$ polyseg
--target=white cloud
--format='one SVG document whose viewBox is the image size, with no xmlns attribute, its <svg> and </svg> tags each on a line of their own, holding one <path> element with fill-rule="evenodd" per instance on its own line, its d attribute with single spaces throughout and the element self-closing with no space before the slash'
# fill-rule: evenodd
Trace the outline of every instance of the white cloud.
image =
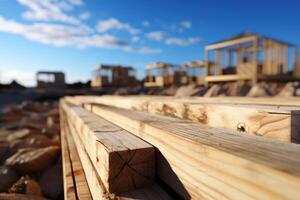
<svg viewBox="0 0 300 200">
<path fill-rule="evenodd" d="M 137 49 L 136 50 L 136 51 L 142 54 L 158 54 L 162 52 L 162 50 L 160 49 L 155 49 L 147 47 L 141 47 Z"/>
<path fill-rule="evenodd" d="M 154 32 L 150 32 L 146 34 L 146 37 L 151 40 L 157 41 L 161 41 L 165 38 L 167 34 L 165 32 L 161 31 L 152 31 Z"/>
<path fill-rule="evenodd" d="M 141 40 L 141 38 L 137 36 L 135 36 L 131 38 L 131 41 L 134 42 L 140 42 Z"/>
<path fill-rule="evenodd" d="M 170 37 L 165 40 L 165 44 L 170 45 L 187 46 L 198 44 L 201 40 L 201 38 L 188 38 L 184 39 L 186 38 Z"/>
<path fill-rule="evenodd" d="M 131 34 L 137 34 L 141 31 L 135 28 L 134 28 L 130 25 L 129 24 L 120 22 L 118 19 L 114 18 L 108 18 L 110 19 L 100 21 L 98 22 L 97 27 L 96 27 L 99 32 L 102 33 L 106 32 L 110 30 L 125 30 L 129 32 Z"/>
<path fill-rule="evenodd" d="M 142 26 L 147 27 L 151 26 L 150 25 L 150 22 L 146 20 L 142 22 Z"/>
<path fill-rule="evenodd" d="M 84 12 L 79 15 L 79 19 L 84 20 L 86 20 L 90 18 L 91 16 L 92 15 L 88 12 Z"/>
<path fill-rule="evenodd" d="M 181 27 L 185 29 L 190 29 L 192 26 L 192 22 L 188 21 L 182 21 L 180 24 Z"/>
<path fill-rule="evenodd" d="M 74 5 L 83 5 L 83 1 L 81 0 L 69 0 L 70 3 Z"/>
<path fill-rule="evenodd" d="M 198 44 L 201 40 L 202 39 L 197 37 L 195 38 L 187 38 L 173 37 L 166 33 L 167 32 L 161 31 L 152 31 L 154 32 L 150 32 L 146 34 L 145 34 L 148 39 L 155 41 L 162 42 L 168 45 L 186 46 L 195 45 L 193 44 Z"/>
<path fill-rule="evenodd" d="M 6 32 L 22 36 L 27 39 L 44 44 L 60 47 L 69 46 L 74 46 L 80 48 L 85 48 L 89 47 L 102 48 L 119 49 L 130 52 L 136 52 L 145 54 L 156 53 L 161 52 L 157 49 L 153 49 L 148 47 L 142 47 L 136 48 L 129 45 L 128 43 L 121 40 L 112 35 L 106 34 L 95 34 L 93 30 L 88 27 L 83 25 L 77 26 L 56 24 L 38 23 L 34 23 L 30 25 L 21 23 L 11 20 L 7 20 L 0 16 L 0 32 Z"/>
<path fill-rule="evenodd" d="M 50 21 L 58 21 L 73 24 L 79 24 L 80 20 L 72 16 L 67 15 L 63 10 L 68 10 L 72 9 L 72 6 L 66 2 L 62 1 L 58 2 L 56 2 L 53 0 L 18 0 L 19 3 L 29 8 L 28 9 L 28 10 L 23 13 L 22 12 L 22 17 L 29 20 Z"/>
</svg>

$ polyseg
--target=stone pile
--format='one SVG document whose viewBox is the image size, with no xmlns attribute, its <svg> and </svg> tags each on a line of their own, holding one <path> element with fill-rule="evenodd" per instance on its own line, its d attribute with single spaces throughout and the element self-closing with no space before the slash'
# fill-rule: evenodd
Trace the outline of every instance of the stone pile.
<svg viewBox="0 0 300 200">
<path fill-rule="evenodd" d="M 60 140 L 59 114 L 57 106 L 57 103 L 53 103 L 46 102 L 42 103 L 38 102 L 23 102 L 22 104 L 11 106 L 7 106 L 0 110 L 0 199 L 21 199 L 27 200 L 31 199 L 35 200 L 44 199 L 63 199 L 63 187 L 61 159 Z"/>
</svg>

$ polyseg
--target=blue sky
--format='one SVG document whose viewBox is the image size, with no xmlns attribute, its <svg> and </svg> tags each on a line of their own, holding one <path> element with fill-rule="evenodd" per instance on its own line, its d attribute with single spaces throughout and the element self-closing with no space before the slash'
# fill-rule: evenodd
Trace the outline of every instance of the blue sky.
<svg viewBox="0 0 300 200">
<path fill-rule="evenodd" d="M 205 45 L 244 31 L 259 33 L 300 45 L 300 1 L 271 1 L 267 0 L 261 1 L 238 1 L 228 0 L 224 1 L 216 0 L 205 1 L 197 0 L 174 1 L 160 0 L 52 0 L 0 0 L 0 82 L 9 82 L 13 78 L 30 87 L 35 84 L 34 75 L 37 70 L 57 70 L 66 72 L 67 82 L 86 81 L 91 77 L 90 69 L 99 63 L 132 65 L 137 69 L 139 77 L 143 77 L 146 64 L 157 61 L 180 63 L 203 59 L 203 51 Z"/>
</svg>

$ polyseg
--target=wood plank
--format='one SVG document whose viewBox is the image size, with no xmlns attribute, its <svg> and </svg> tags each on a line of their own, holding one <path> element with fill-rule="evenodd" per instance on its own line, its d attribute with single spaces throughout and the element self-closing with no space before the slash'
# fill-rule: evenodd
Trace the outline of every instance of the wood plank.
<svg viewBox="0 0 300 200">
<path fill-rule="evenodd" d="M 62 122 L 62 115 L 60 115 L 61 117 L 60 122 L 61 120 L 61 146 L 62 156 L 63 172 L 64 190 L 64 199 L 67 200 L 76 200 L 77 198 L 76 194 L 75 193 L 75 189 L 73 177 L 73 173 L 72 171 L 70 157 L 66 141 L 65 137 L 66 131 L 66 129 Z"/>
<path fill-rule="evenodd" d="M 185 199 L 275 199 L 298 199 L 300 192 L 300 146 L 293 144 L 268 140 L 262 137 L 247 135 L 242 135 L 232 131 L 228 131 L 223 129 L 213 128 L 188 121 L 162 116 L 157 116 L 142 112 L 123 109 L 109 106 L 97 105 L 92 105 L 89 107 L 93 112 L 127 130 L 154 145 L 159 151 L 157 158 L 157 176 L 181 195 Z"/>
<path fill-rule="evenodd" d="M 68 121 L 72 124 L 77 131 L 93 163 L 96 167 L 98 173 L 106 188 L 109 192 L 118 193 L 124 192 L 149 185 L 154 182 L 155 154 L 154 147 L 119 127 L 90 112 L 87 111 L 80 107 L 76 106 L 67 105 L 62 102 L 61 105 L 62 109 L 66 113 Z"/>
<path fill-rule="evenodd" d="M 168 200 L 173 199 L 156 183 L 144 188 L 124 193 L 117 196 L 113 194 L 109 194 L 106 190 L 101 180 L 84 147 L 81 140 L 78 135 L 77 131 L 70 125 L 72 124 L 67 124 L 68 129 L 67 134 L 68 132 L 68 138 L 72 138 L 72 139 L 76 145 L 77 150 L 82 163 L 83 170 L 88 178 L 87 177 L 87 182 L 90 188 L 91 193 L 94 199 L 122 199 L 127 200 L 132 199 L 151 200 L 155 199 L 160 200 Z"/>
<path fill-rule="evenodd" d="M 155 183 L 147 187 L 124 193 L 120 194 L 117 196 L 113 194 L 108 193 L 99 176 L 95 168 L 84 147 L 83 143 L 75 131 L 69 123 L 69 130 L 73 129 L 70 133 L 76 145 L 78 153 L 80 157 L 84 171 L 86 175 L 88 184 L 92 195 L 94 199 L 100 200 L 105 199 L 114 199 L 135 200 L 137 199 L 142 200 L 170 200 L 172 199 L 159 185 Z"/>
<path fill-rule="evenodd" d="M 161 99 L 120 97 L 104 97 L 86 98 L 75 97 L 77 98 L 69 101 L 75 101 L 78 105 L 83 104 L 86 102 L 94 102 L 134 110 L 145 111 L 150 113 L 186 119 L 213 127 L 224 128 L 232 130 L 236 130 L 243 133 L 267 137 L 276 140 L 288 142 L 299 143 L 300 141 L 300 107 L 290 106 L 284 106 L 252 105 L 228 103 L 219 103 L 206 101 L 200 102 L 198 100 L 188 99 L 182 99 L 176 100 L 165 98 Z"/>
<path fill-rule="evenodd" d="M 77 195 L 78 199 L 83 200 L 88 200 L 92 199 L 92 197 L 89 188 L 87 184 L 87 181 L 82 167 L 82 163 L 81 162 L 73 140 L 70 136 L 71 135 L 65 136 L 66 138 L 67 144 L 69 151 L 71 162 L 73 173 L 73 178 L 75 182 L 76 190 Z"/>
<path fill-rule="evenodd" d="M 235 45 L 246 42 L 252 41 L 256 39 L 258 37 L 256 36 L 247 36 L 249 37 L 245 37 L 238 39 L 228 41 L 214 44 L 206 46 L 205 49 L 206 50 L 211 50 L 218 49 L 226 47 Z"/>
<path fill-rule="evenodd" d="M 82 100 L 89 102 L 93 102 L 100 98 L 103 99 L 109 100 L 124 98 L 129 100 L 132 101 L 133 99 L 142 100 L 147 100 L 151 99 L 156 100 L 167 100 L 186 101 L 190 102 L 191 101 L 197 103 L 195 102 L 202 103 L 200 102 L 219 103 L 229 103 L 253 105 L 261 105 L 278 106 L 282 107 L 287 106 L 300 106 L 300 97 L 231 97 L 227 96 L 217 97 L 183 97 L 165 96 L 143 95 L 118 96 L 116 95 L 105 95 L 103 96 L 85 96 L 65 97 L 66 100 L 70 99 L 74 100 L 76 100 L 80 103 L 81 102 L 77 100 Z"/>
<path fill-rule="evenodd" d="M 86 180 L 90 190 L 93 199 L 97 199 L 101 200 L 108 199 L 109 195 L 103 184 L 90 159 L 79 137 L 75 132 L 71 130 L 71 125 L 68 124 L 68 121 L 67 124 L 69 136 L 74 142 L 81 161 L 83 163 L 82 166 L 84 173 L 87 178 Z"/>
</svg>

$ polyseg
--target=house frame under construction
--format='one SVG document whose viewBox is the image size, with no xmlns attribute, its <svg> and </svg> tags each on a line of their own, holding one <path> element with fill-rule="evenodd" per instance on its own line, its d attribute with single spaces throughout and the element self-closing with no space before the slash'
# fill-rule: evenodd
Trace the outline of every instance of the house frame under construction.
<svg viewBox="0 0 300 200">
<path fill-rule="evenodd" d="M 92 69 L 93 77 L 91 81 L 91 87 L 96 88 L 113 88 L 128 87 L 132 87 L 136 86 L 138 82 L 137 81 L 135 75 L 135 69 L 131 67 L 127 67 L 119 65 L 106 65 L 100 64 L 102 65 L 98 65 Z"/>
<path fill-rule="evenodd" d="M 177 65 L 169 63 L 158 62 L 147 65 L 147 72 L 144 84 L 145 87 L 166 87 L 175 85 L 176 86 L 180 85 L 188 83 L 187 82 L 187 78 L 186 73 L 183 66 L 181 65 Z"/>
<path fill-rule="evenodd" d="M 274 80 L 278 81 L 285 80 L 290 80 L 300 78 L 298 51 L 297 47 L 295 45 L 260 35 L 249 33 L 243 33 L 234 37 L 209 45 L 205 47 L 205 64 L 206 70 L 205 81 L 206 83 L 213 82 L 238 81 L 250 81 L 255 82 L 259 80 Z M 293 71 L 289 73 L 289 69 L 293 69 Z"/>
<path fill-rule="evenodd" d="M 65 87 L 65 75 L 63 72 L 53 71 L 38 71 L 36 74 L 36 76 L 37 88 L 41 90 L 54 91 L 59 91 L 64 89 Z"/>
</svg>

